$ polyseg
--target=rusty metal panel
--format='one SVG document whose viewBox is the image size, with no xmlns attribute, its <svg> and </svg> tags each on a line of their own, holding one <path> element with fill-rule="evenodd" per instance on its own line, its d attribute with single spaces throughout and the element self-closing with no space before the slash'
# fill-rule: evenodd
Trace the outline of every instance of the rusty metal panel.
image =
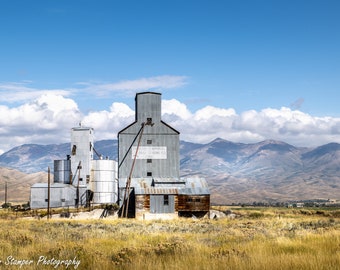
<svg viewBox="0 0 340 270">
<path fill-rule="evenodd" d="M 178 212 L 178 196 L 174 196 L 174 203 L 175 211 Z"/>
<path fill-rule="evenodd" d="M 139 211 L 144 209 L 145 208 L 144 204 L 145 206 L 145 196 L 143 195 L 136 195 L 135 197 L 136 211 Z"/>
<path fill-rule="evenodd" d="M 178 211 L 209 211 L 210 207 L 210 195 L 195 196 L 187 195 L 178 195 Z"/>
<path fill-rule="evenodd" d="M 174 194 L 178 194 L 178 189 L 176 188 L 156 188 L 151 187 L 147 188 L 135 188 L 135 194 L 145 194 L 158 195 L 156 194 L 162 195 L 169 194 L 173 195 Z"/>
<path fill-rule="evenodd" d="M 145 195 L 145 197 L 144 206 L 145 210 L 150 210 L 150 195 Z"/>
</svg>

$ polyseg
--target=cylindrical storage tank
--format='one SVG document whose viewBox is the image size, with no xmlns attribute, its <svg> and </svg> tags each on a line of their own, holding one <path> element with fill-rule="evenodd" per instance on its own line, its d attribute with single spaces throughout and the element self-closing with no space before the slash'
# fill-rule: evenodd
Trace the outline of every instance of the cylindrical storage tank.
<svg viewBox="0 0 340 270">
<path fill-rule="evenodd" d="M 54 182 L 57 183 L 70 184 L 71 170 L 71 160 L 54 160 Z"/>
<path fill-rule="evenodd" d="M 93 204 L 116 203 L 117 201 L 118 188 L 117 179 L 117 175 L 116 162 L 113 160 L 92 160 L 92 168 L 91 175 L 92 173 L 90 189 L 94 192 L 93 197 Z"/>
</svg>

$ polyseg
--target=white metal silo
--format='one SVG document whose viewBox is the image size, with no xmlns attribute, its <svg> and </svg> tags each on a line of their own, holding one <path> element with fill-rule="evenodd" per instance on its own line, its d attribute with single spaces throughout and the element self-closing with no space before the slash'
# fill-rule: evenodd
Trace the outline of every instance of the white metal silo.
<svg viewBox="0 0 340 270">
<path fill-rule="evenodd" d="M 54 181 L 55 183 L 70 184 L 71 170 L 71 160 L 67 159 L 69 160 L 54 160 Z"/>
<path fill-rule="evenodd" d="M 116 203 L 118 198 L 117 167 L 117 163 L 113 160 L 92 160 L 91 182 L 90 189 L 94 192 L 93 197 L 93 203 L 95 204 Z"/>
</svg>

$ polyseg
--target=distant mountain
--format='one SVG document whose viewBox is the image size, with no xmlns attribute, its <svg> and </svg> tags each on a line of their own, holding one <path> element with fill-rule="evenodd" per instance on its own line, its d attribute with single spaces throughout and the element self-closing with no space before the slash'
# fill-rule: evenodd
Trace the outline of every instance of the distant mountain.
<svg viewBox="0 0 340 270">
<path fill-rule="evenodd" d="M 16 169 L 20 171 L 28 173 L 32 173 L 42 171 L 46 171 L 49 166 L 53 171 L 54 160 L 61 160 L 65 159 L 70 153 L 70 143 L 64 143 L 62 144 L 41 145 L 35 144 L 25 144 L 14 148 L 4 153 L 0 157 L 0 167 L 6 167 Z M 117 154 L 118 148 L 117 140 L 103 140 L 94 143 L 94 148 L 98 155 L 95 154 L 94 155 L 95 159 L 100 158 L 97 156 L 101 155 L 104 157 L 108 157 L 111 159 L 117 159 Z"/>
<path fill-rule="evenodd" d="M 207 144 L 195 145 L 190 152 L 181 152 L 181 174 L 186 175 L 201 175 L 208 180 L 212 194 L 212 202 L 217 203 L 268 202 L 294 200 L 303 200 L 321 198 L 325 199 L 332 198 L 340 198 L 340 144 L 333 143 L 314 148 L 300 148 L 278 141 L 268 140 L 253 144 L 234 143 L 221 139 L 217 139 Z"/>
<path fill-rule="evenodd" d="M 207 179 L 212 193 L 211 198 L 213 203 L 264 202 L 324 198 L 340 198 L 340 144 L 332 143 L 313 148 L 306 148 L 296 147 L 280 141 L 268 140 L 253 144 L 235 143 L 218 138 L 208 144 L 202 144 L 180 141 L 180 161 L 181 173 L 183 177 L 201 176 Z M 65 159 L 70 150 L 70 144 L 66 143 L 57 145 L 44 145 L 28 144 L 16 147 L 0 156 L 0 166 L 19 170 L 26 173 L 46 171 L 49 165 L 53 170 L 53 159 Z M 118 140 L 97 141 L 94 146 L 97 153 L 105 157 L 117 160 Z"/>
<path fill-rule="evenodd" d="M 27 203 L 30 199 L 30 187 L 35 183 L 39 182 L 43 183 L 47 183 L 48 178 L 47 173 L 43 172 L 39 172 L 30 174 L 24 173 L 14 169 L 4 168 L 0 168 L 0 205 L 5 202 L 5 181 L 7 184 L 7 202 L 18 204 Z"/>
</svg>

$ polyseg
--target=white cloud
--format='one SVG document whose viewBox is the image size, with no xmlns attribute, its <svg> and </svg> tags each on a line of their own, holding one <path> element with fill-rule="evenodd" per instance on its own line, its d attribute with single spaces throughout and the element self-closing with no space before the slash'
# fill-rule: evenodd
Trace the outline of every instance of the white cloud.
<svg viewBox="0 0 340 270">
<path fill-rule="evenodd" d="M 163 117 L 165 117 L 168 119 L 174 119 L 171 121 L 175 121 L 175 119 L 188 119 L 193 116 L 192 115 L 185 104 L 181 103 L 178 101 L 174 99 L 170 99 L 172 100 L 162 100 L 162 111 Z"/>
<path fill-rule="evenodd" d="M 166 118 L 167 123 L 181 132 L 181 139 L 191 141 L 206 143 L 218 137 L 237 142 L 253 143 L 268 139 L 280 140 L 298 146 L 316 146 L 331 142 L 340 142 L 340 118 L 324 117 L 315 117 L 297 110 L 294 110 L 284 107 L 280 109 L 267 108 L 260 111 L 250 110 L 237 114 L 233 108 L 226 109 L 207 106 L 191 114 L 190 118 L 187 113 L 185 117 L 177 118 L 175 122 L 170 118 Z M 180 115 L 176 110 L 181 107 L 178 105 L 167 110 L 167 115 L 172 113 Z"/>
<path fill-rule="evenodd" d="M 62 142 L 69 138 L 69 129 L 81 120 L 83 116 L 78 109 L 77 105 L 73 100 L 57 95 L 47 94 L 49 95 L 44 95 L 31 102 L 12 108 L 5 106 L 0 106 L 0 127 L 0 151 L 4 151 L 21 144 L 30 143 L 34 143 L 47 144 L 51 143 Z"/>
<path fill-rule="evenodd" d="M 120 103 L 113 103 L 110 108 L 110 112 L 105 110 L 96 112 L 91 112 L 83 118 L 83 124 L 87 126 L 93 127 L 95 131 L 95 135 L 98 140 L 105 139 L 116 139 L 117 133 L 126 126 L 132 123 L 135 119 L 135 115 L 134 111 L 129 108 L 126 104 Z"/>
<path fill-rule="evenodd" d="M 218 137 L 237 142 L 252 143 L 267 139 L 280 140 L 298 146 L 316 146 L 331 142 L 340 142 L 340 118 L 313 116 L 300 111 L 284 107 L 279 109 L 267 108 L 260 111 L 251 110 L 238 113 L 233 108 L 219 108 L 211 106 L 207 106 L 194 112 L 190 111 L 185 104 L 175 99 L 162 101 L 162 120 L 180 132 L 182 140 L 202 143 L 206 143 Z M 59 95 L 50 94 L 40 96 L 34 100 L 13 108 L 0 104 L 0 153 L 20 144 L 29 143 L 47 144 L 69 142 L 70 138 L 69 130 L 80 122 L 95 129 L 95 140 L 110 139 L 117 139 L 117 133 L 135 120 L 135 115 L 133 109 L 123 103 L 114 102 L 107 110 L 91 111 L 84 115 L 79 109 L 77 103 L 73 100 Z"/>
<path fill-rule="evenodd" d="M 195 120 L 198 121 L 204 121 L 214 119 L 214 117 L 219 117 L 226 118 L 235 116 L 236 114 L 234 109 L 228 109 L 218 108 L 211 106 L 207 106 L 202 109 L 198 110 L 195 114 Z"/>
</svg>

